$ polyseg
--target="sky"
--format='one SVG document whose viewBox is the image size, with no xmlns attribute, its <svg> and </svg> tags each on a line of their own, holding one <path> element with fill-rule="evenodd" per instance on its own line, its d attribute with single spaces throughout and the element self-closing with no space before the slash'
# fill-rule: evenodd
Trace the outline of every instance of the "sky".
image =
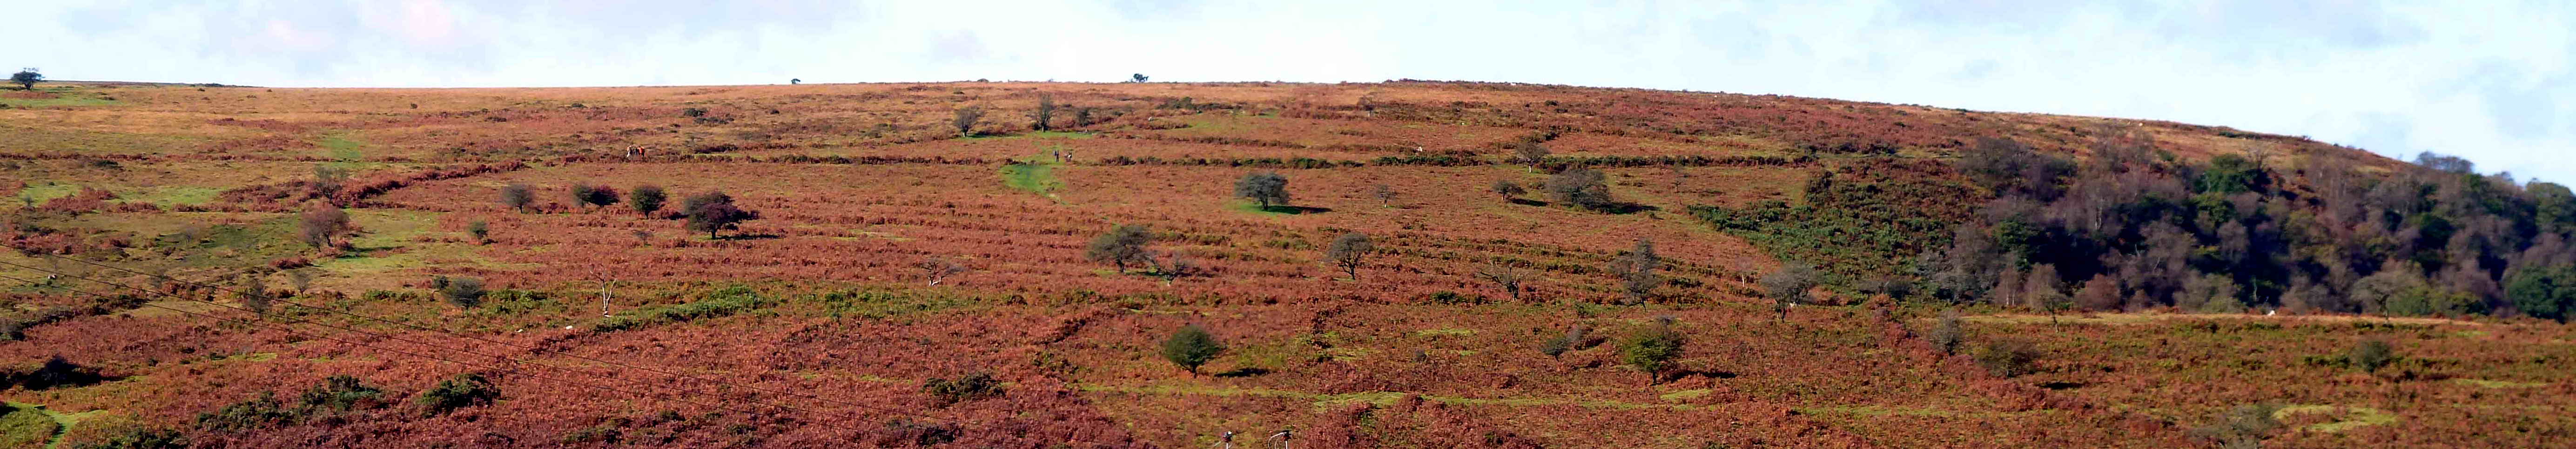
<svg viewBox="0 0 2576 449">
<path fill-rule="evenodd" d="M 2494 172 L 2563 183 L 2575 180 L 2576 118 L 2576 1 L 2000 1 L 1339 1 L 1192 2 L 1175 0 L 937 1 L 859 2 L 776 0 L 607 2 L 578 0 L 172 1 L 89 0 L 12 5 L 11 34 L 34 40 L 0 47 L 0 66 L 37 67 L 52 79 L 223 83 L 280 87 L 438 87 L 676 85 L 991 80 L 1114 82 L 1140 72 L 1157 81 L 1297 81 L 1470 80 L 1789 95 L 1973 109 L 2167 120 L 2307 137 L 2407 159 L 2424 150 L 2463 156 Z"/>
</svg>

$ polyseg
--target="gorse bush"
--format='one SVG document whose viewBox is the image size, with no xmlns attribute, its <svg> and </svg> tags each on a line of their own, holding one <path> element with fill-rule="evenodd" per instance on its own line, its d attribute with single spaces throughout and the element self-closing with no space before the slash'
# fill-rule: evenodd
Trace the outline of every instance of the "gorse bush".
<svg viewBox="0 0 2576 449">
<path fill-rule="evenodd" d="M 773 300 L 742 287 L 733 287 L 710 293 L 707 298 L 682 304 L 642 308 L 617 316 L 603 319 L 593 326 L 593 330 L 599 332 L 610 332 L 635 329 L 656 324 L 678 323 L 731 316 L 760 309 L 773 304 Z"/>
<path fill-rule="evenodd" d="M 480 374 L 466 373 L 444 380 L 416 395 L 413 402 L 422 408 L 426 416 L 436 416 L 445 414 L 460 408 L 485 405 L 499 398 L 501 392 Z"/>
<path fill-rule="evenodd" d="M 2358 343 L 2346 353 L 2344 360 L 2351 366 L 2366 372 L 2375 372 L 2384 367 L 2397 361 L 2400 357 L 2396 354 L 2392 345 L 2387 340 L 2369 339 Z"/>
<path fill-rule="evenodd" d="M 2033 343 L 2016 340 L 1994 340 L 1988 342 L 1975 356 L 1976 361 L 1992 375 L 2005 378 L 2016 377 L 2036 372 L 2036 366 L 2042 354 Z"/>
<path fill-rule="evenodd" d="M 1682 335 L 1672 327 L 1672 320 L 1668 317 L 1661 317 L 1656 322 L 1642 329 L 1627 339 L 1620 347 L 1621 361 L 1648 375 L 1651 383 L 1659 383 L 1663 373 L 1673 366 L 1673 361 L 1683 353 L 1685 341 Z"/>
<path fill-rule="evenodd" d="M 1001 396 L 1004 392 L 1001 383 L 988 373 L 976 373 L 953 380 L 941 378 L 933 378 L 924 382 L 923 391 L 931 396 L 936 407 L 945 407 L 961 402 Z"/>
</svg>

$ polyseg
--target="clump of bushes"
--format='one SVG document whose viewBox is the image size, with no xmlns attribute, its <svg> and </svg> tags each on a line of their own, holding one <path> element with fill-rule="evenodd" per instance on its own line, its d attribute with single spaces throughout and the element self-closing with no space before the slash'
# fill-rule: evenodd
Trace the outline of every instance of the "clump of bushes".
<svg viewBox="0 0 2576 449">
<path fill-rule="evenodd" d="M 1650 384 L 1659 383 L 1663 373 L 1673 366 L 1673 361 L 1683 353 L 1685 341 L 1682 335 L 1672 328 L 1672 318 L 1660 316 L 1657 323 L 1639 331 L 1622 344 L 1621 351 L 1622 361 L 1649 375 Z"/>
<path fill-rule="evenodd" d="M 715 292 L 710 298 L 682 304 L 643 309 L 634 313 L 604 319 L 592 327 L 594 331 L 605 332 L 635 329 L 654 324 L 683 322 L 731 316 L 770 305 L 772 301 L 745 288 L 737 287 Z"/>
<path fill-rule="evenodd" d="M 471 309 L 480 305 L 487 292 L 481 280 L 474 278 L 451 278 L 444 276 L 433 276 L 430 287 L 437 292 L 448 302 L 461 308 Z"/>
<path fill-rule="evenodd" d="M 933 378 L 924 382 L 923 391 L 932 396 L 935 406 L 943 408 L 961 402 L 1001 396 L 1004 392 L 1000 382 L 988 373 L 976 373 L 952 380 L 943 378 Z"/>
<path fill-rule="evenodd" d="M 2369 339 L 2357 344 L 2346 353 L 2345 359 L 2349 365 L 2367 372 L 2374 372 L 2396 361 L 2400 358 L 2395 352 L 2392 345 L 2387 340 Z"/>
<path fill-rule="evenodd" d="M 439 416 L 463 407 L 486 405 L 498 398 L 500 394 L 496 386 L 479 374 L 465 373 L 443 381 L 415 396 L 413 402 L 422 407 L 426 416 Z"/>
<path fill-rule="evenodd" d="M 2033 343 L 2016 340 L 1995 340 L 1988 342 L 1975 357 L 1977 363 L 1993 375 L 2007 378 L 2030 374 L 2036 372 L 2036 365 L 2043 355 Z"/>
</svg>

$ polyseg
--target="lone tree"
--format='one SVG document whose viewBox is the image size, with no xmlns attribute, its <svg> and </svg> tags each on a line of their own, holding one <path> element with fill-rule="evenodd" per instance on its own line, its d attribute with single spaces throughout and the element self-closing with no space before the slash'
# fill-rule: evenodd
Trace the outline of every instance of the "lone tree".
<svg viewBox="0 0 2576 449">
<path fill-rule="evenodd" d="M 1762 278 L 1760 282 L 1767 296 L 1774 300 L 1775 310 L 1778 314 L 1778 320 L 1785 320 L 1786 313 L 1792 305 L 1808 301 L 1808 291 L 1818 284 L 1818 275 L 1812 266 L 1802 263 L 1790 263 Z"/>
<path fill-rule="evenodd" d="M 1599 171 L 1583 167 L 1573 167 L 1552 176 L 1542 187 L 1549 194 L 1551 201 L 1560 204 L 1592 209 L 1607 209 L 1614 203 L 1606 183 L 1606 175 Z"/>
<path fill-rule="evenodd" d="M 1196 375 L 1199 367 L 1212 360 L 1226 349 L 1214 336 L 1198 325 L 1192 324 L 1184 327 L 1162 342 L 1161 352 L 1162 357 L 1188 370 L 1191 374 Z"/>
<path fill-rule="evenodd" d="M 1147 82 L 1150 78 L 1149 76 L 1139 73 L 1131 74 L 1131 77 L 1128 82 L 1139 83 Z"/>
<path fill-rule="evenodd" d="M 619 202 L 619 193 L 612 188 L 602 185 L 590 185 L 586 183 L 575 183 L 570 191 L 573 201 L 579 205 L 586 205 L 594 209 L 604 207 Z"/>
<path fill-rule="evenodd" d="M 526 212 L 534 201 L 532 190 L 529 186 L 521 183 L 511 183 L 502 188 L 500 201 L 505 205 L 521 212 Z"/>
<path fill-rule="evenodd" d="M 1038 131 L 1046 131 L 1051 129 L 1049 124 L 1053 115 L 1058 108 L 1051 95 L 1041 95 L 1039 102 L 1033 112 L 1033 120 L 1032 129 Z"/>
<path fill-rule="evenodd" d="M 1089 244 L 1086 253 L 1086 259 L 1096 262 L 1106 262 L 1115 265 L 1120 274 L 1125 274 L 1130 265 L 1143 265 L 1152 263 L 1152 255 L 1146 247 L 1152 239 L 1147 226 L 1136 224 L 1117 225 L 1107 232 L 1094 238 Z"/>
<path fill-rule="evenodd" d="M 316 248 L 335 248 L 339 247 L 336 243 L 338 237 L 350 231 L 351 227 L 348 215 L 340 208 L 323 201 L 316 200 L 307 203 L 305 210 L 301 212 L 299 226 L 303 240 Z"/>
<path fill-rule="evenodd" d="M 1651 385 L 1659 383 L 1663 373 L 1674 365 L 1672 361 L 1682 354 L 1685 341 L 1679 332 L 1672 329 L 1672 318 L 1660 317 L 1655 324 L 1640 330 L 1623 344 L 1621 350 L 1622 362 L 1632 366 L 1647 374 Z"/>
<path fill-rule="evenodd" d="M 1640 238 L 1633 249 L 1613 260 L 1609 266 L 1609 271 L 1621 278 L 1623 291 L 1630 302 L 1643 302 L 1663 281 L 1655 272 L 1661 263 L 1650 239 Z"/>
<path fill-rule="evenodd" d="M 32 90 L 32 85 L 43 80 L 43 76 L 39 73 L 37 68 L 29 67 L 13 74 L 10 79 L 11 83 L 19 84 L 22 90 Z"/>
<path fill-rule="evenodd" d="M 758 219 L 760 215 L 756 211 L 744 210 L 734 205 L 732 197 L 720 191 L 714 191 L 687 198 L 683 204 L 683 212 L 686 216 L 686 228 L 695 231 L 710 232 L 710 239 L 716 239 L 718 231 L 729 229 L 739 229 L 738 222 Z"/>
<path fill-rule="evenodd" d="M 1505 265 L 1495 264 L 1480 270 L 1476 273 L 1477 277 L 1493 283 L 1515 301 L 1521 300 L 1522 285 L 1531 275 L 1531 271 Z"/>
<path fill-rule="evenodd" d="M 1261 171 L 1247 174 L 1238 180 L 1235 186 L 1235 196 L 1254 199 L 1265 209 L 1274 205 L 1284 205 L 1289 202 L 1290 196 L 1286 189 L 1288 181 L 1281 175 L 1272 171 Z"/>
<path fill-rule="evenodd" d="M 1366 234 L 1354 231 L 1341 234 L 1329 245 L 1326 254 L 1327 258 L 1337 266 L 1343 268 L 1353 281 L 1357 281 L 1356 270 L 1365 263 L 1366 256 L 1375 250 L 1373 242 Z"/>
<path fill-rule="evenodd" d="M 1520 196 L 1526 193 L 1526 189 L 1520 185 L 1507 180 L 1496 180 L 1490 187 L 1491 191 L 1501 196 L 1507 200 L 1517 199 Z"/>
<path fill-rule="evenodd" d="M 973 128 L 986 112 L 981 106 L 969 105 L 955 110 L 952 120 L 952 125 L 958 132 L 961 137 L 970 137 L 974 135 Z"/>
<path fill-rule="evenodd" d="M 661 187 L 654 185 L 643 185 L 632 188 L 628 196 L 628 204 L 640 214 L 649 215 L 661 209 L 667 198 L 666 194 Z"/>
<path fill-rule="evenodd" d="M 1523 142 L 1515 145 L 1513 149 L 1516 160 L 1529 165 L 1536 165 L 1542 162 L 1551 153 L 1545 145 L 1535 142 Z"/>
</svg>

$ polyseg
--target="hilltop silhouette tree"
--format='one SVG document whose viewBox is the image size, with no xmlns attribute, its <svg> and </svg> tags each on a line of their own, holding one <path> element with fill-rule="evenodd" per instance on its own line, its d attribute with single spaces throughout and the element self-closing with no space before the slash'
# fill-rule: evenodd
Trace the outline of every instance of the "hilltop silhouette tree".
<svg viewBox="0 0 2576 449">
<path fill-rule="evenodd" d="M 1097 262 L 1106 262 L 1115 265 L 1120 274 L 1125 274 L 1130 265 L 1144 265 L 1152 262 L 1152 255 L 1146 247 L 1152 239 L 1147 226 L 1136 224 L 1117 225 L 1107 232 L 1095 238 L 1089 243 L 1086 253 L 1086 259 Z"/>
<path fill-rule="evenodd" d="M 791 78 L 791 85 L 801 84 L 801 79 L 797 78 Z"/>
<path fill-rule="evenodd" d="M 1161 347 L 1162 357 L 1184 368 L 1194 375 L 1198 374 L 1198 368 L 1222 353 L 1226 349 L 1212 334 L 1194 323 L 1184 327 L 1163 341 Z"/>
<path fill-rule="evenodd" d="M 39 74 L 37 68 L 29 67 L 13 74 L 10 79 L 11 83 L 19 84 L 22 90 L 32 90 L 32 85 L 43 80 L 43 75 Z"/>
<path fill-rule="evenodd" d="M 756 211 L 744 210 L 734 205 L 732 197 L 720 191 L 714 191 L 686 198 L 682 210 L 686 215 L 686 227 L 693 231 L 710 232 L 710 239 L 718 238 L 718 231 L 729 229 L 739 229 L 740 222 L 758 219 L 759 215 Z"/>
<path fill-rule="evenodd" d="M 1373 242 L 1366 234 L 1358 232 L 1350 232 L 1339 235 L 1329 246 L 1326 253 L 1327 259 L 1344 270 L 1353 281 L 1357 281 L 1356 270 L 1365 263 L 1366 256 L 1375 250 Z"/>
<path fill-rule="evenodd" d="M 1143 83 L 1148 81 L 1150 77 L 1141 73 L 1132 74 L 1129 82 L 1138 83 Z"/>
<path fill-rule="evenodd" d="M 1267 209 L 1274 205 L 1286 205 L 1291 198 L 1286 188 L 1288 181 L 1280 174 L 1270 171 L 1262 171 L 1248 174 L 1238 180 L 1235 187 L 1235 196 L 1257 200 L 1262 208 Z"/>
</svg>

